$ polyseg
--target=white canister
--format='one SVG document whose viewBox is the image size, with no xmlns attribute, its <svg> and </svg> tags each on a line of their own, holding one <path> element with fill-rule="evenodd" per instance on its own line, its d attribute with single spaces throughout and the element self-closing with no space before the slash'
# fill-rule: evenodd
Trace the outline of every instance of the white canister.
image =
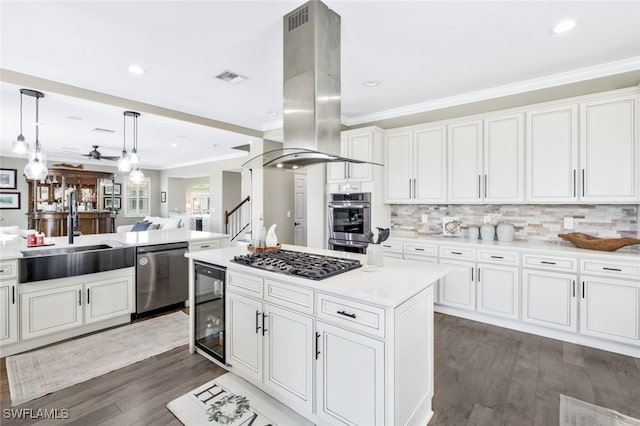
<svg viewBox="0 0 640 426">
<path fill-rule="evenodd" d="M 495 236 L 495 226 L 491 224 L 483 224 L 480 229 L 481 239 L 484 240 L 494 240 Z"/>
<path fill-rule="evenodd" d="M 513 241 L 515 232 L 513 224 L 505 223 L 498 224 L 496 230 L 498 241 L 509 242 Z"/>
<path fill-rule="evenodd" d="M 367 265 L 373 265 L 379 267 L 383 267 L 383 248 L 381 244 L 369 244 L 367 247 Z"/>
<path fill-rule="evenodd" d="M 468 238 L 472 240 L 477 240 L 479 237 L 479 228 L 476 226 L 469 226 L 468 229 Z"/>
</svg>

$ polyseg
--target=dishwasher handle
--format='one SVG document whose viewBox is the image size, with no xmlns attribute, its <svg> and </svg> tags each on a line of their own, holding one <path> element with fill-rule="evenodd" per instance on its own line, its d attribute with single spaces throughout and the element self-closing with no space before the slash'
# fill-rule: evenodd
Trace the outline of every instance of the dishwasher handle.
<svg viewBox="0 0 640 426">
<path fill-rule="evenodd" d="M 188 242 L 176 242 L 178 243 L 161 244 L 157 245 L 153 245 L 143 246 L 137 247 L 137 253 L 147 253 L 154 252 L 171 250 L 180 249 L 188 249 Z"/>
</svg>

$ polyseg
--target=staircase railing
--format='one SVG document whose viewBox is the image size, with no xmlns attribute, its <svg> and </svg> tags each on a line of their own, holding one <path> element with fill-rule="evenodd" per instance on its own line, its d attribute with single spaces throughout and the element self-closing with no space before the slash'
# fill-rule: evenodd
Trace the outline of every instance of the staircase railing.
<svg viewBox="0 0 640 426">
<path fill-rule="evenodd" d="M 251 225 L 251 211 L 250 196 L 245 197 L 239 204 L 230 211 L 225 211 L 224 215 L 225 221 L 225 233 L 230 235 L 230 242 L 234 241 Z"/>
</svg>

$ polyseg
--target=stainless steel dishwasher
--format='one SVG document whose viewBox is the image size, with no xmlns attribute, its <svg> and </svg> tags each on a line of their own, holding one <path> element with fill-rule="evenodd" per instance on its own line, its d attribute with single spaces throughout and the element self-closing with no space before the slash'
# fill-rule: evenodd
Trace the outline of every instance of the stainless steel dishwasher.
<svg viewBox="0 0 640 426">
<path fill-rule="evenodd" d="M 188 299 L 188 259 L 184 257 L 188 249 L 188 242 L 137 247 L 136 278 L 136 315 L 184 302 Z"/>
</svg>

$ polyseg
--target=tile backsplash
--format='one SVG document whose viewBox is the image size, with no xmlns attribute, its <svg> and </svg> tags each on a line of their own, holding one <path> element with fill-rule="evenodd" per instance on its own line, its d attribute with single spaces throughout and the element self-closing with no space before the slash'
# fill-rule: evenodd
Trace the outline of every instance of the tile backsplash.
<svg viewBox="0 0 640 426">
<path fill-rule="evenodd" d="M 560 233 L 580 232 L 606 238 L 617 237 L 638 237 L 638 225 L 639 205 L 633 205 L 391 205 L 391 230 L 398 232 L 412 231 L 416 236 L 425 235 L 442 234 L 442 216 L 456 216 L 461 220 L 462 236 L 467 237 L 467 225 L 482 225 L 484 216 L 490 216 L 492 225 L 502 222 L 512 223 L 515 228 L 515 239 L 557 242 L 562 240 L 556 236 Z M 574 222 L 574 230 L 564 230 L 564 219 L 568 217 L 572 217 Z M 427 224 L 422 223 L 422 215 L 427 215 Z"/>
</svg>

